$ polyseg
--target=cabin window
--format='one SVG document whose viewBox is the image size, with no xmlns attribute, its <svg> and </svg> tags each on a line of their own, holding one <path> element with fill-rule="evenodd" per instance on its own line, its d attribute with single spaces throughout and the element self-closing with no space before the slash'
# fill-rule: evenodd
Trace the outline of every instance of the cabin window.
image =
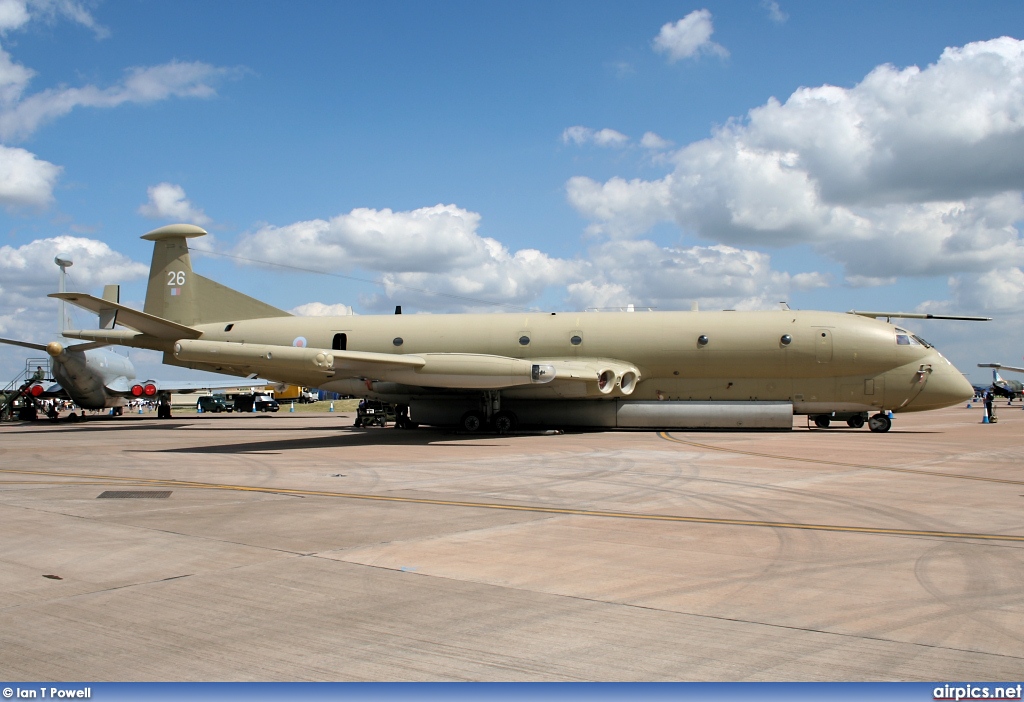
<svg viewBox="0 0 1024 702">
<path fill-rule="evenodd" d="M 582 339 L 579 335 L 575 335 L 570 338 L 570 343 L 575 346 L 582 344 Z"/>
<path fill-rule="evenodd" d="M 343 333 L 339 333 L 334 335 L 332 345 L 332 350 L 346 350 L 347 346 L 347 334 Z"/>
<path fill-rule="evenodd" d="M 530 344 L 530 337 L 525 335 L 524 335 L 519 338 L 519 344 L 523 346 L 526 346 Z"/>
<path fill-rule="evenodd" d="M 709 342 L 709 338 L 705 335 L 700 335 L 697 340 L 697 344 L 702 347 L 707 345 Z"/>
<path fill-rule="evenodd" d="M 226 332 L 230 332 L 235 324 L 231 323 L 230 323 L 225 326 L 224 331 Z"/>
<path fill-rule="evenodd" d="M 792 337 L 788 334 L 783 334 L 780 339 L 780 343 L 784 346 L 788 346 L 792 341 Z"/>
<path fill-rule="evenodd" d="M 393 339 L 393 345 L 397 347 L 401 347 L 404 342 L 403 338 L 399 337 L 397 337 Z"/>
</svg>

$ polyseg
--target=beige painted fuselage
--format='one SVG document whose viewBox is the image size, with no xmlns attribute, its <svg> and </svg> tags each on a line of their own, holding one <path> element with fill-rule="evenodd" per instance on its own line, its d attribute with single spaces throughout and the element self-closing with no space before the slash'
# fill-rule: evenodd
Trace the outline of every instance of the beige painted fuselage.
<svg viewBox="0 0 1024 702">
<path fill-rule="evenodd" d="M 636 365 L 640 379 L 629 400 L 790 400 L 797 415 L 837 411 L 916 411 L 946 406 L 971 398 L 974 389 L 937 350 L 918 344 L 898 345 L 893 324 L 843 313 L 779 310 L 747 312 L 658 312 L 348 316 L 320 318 L 285 317 L 236 321 L 228 332 L 224 323 L 197 325 L 203 340 L 332 349 L 339 334 L 345 334 L 345 350 L 392 354 L 462 353 L 526 359 L 536 363 L 558 362 L 602 365 L 601 361 Z M 285 377 L 273 377 L 272 369 L 258 369 L 272 379 L 357 394 L 368 393 L 366 380 L 395 382 L 419 388 L 432 388 L 430 379 L 408 370 L 377 369 L 375 373 L 360 372 L 349 378 L 340 367 L 331 374 L 290 370 Z M 501 390 L 504 397 L 529 399 L 624 398 L 621 389 L 602 394 L 595 379 L 560 377 L 548 384 L 516 386 Z M 256 368 L 186 364 L 230 372 Z M 409 387 L 409 394 L 430 392 Z"/>
<path fill-rule="evenodd" d="M 565 422 L 611 426 L 681 426 L 704 410 L 734 415 L 737 421 L 703 426 L 757 426 L 757 412 L 786 410 L 763 426 L 783 426 L 794 413 L 818 416 L 929 410 L 958 403 L 973 396 L 973 387 L 938 351 L 890 323 L 856 314 L 814 311 L 631 312 L 377 315 L 373 316 L 296 317 L 193 273 L 186 240 L 206 233 L 192 225 L 170 225 L 143 236 L 155 244 L 144 313 L 77 293 L 57 294 L 64 299 L 109 316 L 128 329 L 79 331 L 67 335 L 164 351 L 166 363 L 239 375 L 257 374 L 270 380 L 383 399 L 416 407 L 433 423 L 445 423 L 480 405 L 488 416 L 504 402 L 516 405 L 520 413 L 545 418 L 555 406 Z M 620 417 L 608 419 L 606 409 L 614 405 Z"/>
</svg>

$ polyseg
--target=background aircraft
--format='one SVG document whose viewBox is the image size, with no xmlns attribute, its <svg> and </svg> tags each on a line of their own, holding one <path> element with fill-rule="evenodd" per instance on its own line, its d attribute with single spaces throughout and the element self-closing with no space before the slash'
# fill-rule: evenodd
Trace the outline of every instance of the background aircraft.
<svg viewBox="0 0 1024 702">
<path fill-rule="evenodd" d="M 978 367 L 989 368 L 993 368 L 993 381 L 990 389 L 996 395 L 1007 398 L 1012 401 L 1013 399 L 1024 398 L 1024 382 L 1003 379 L 998 371 L 1001 369 L 1015 372 L 1024 373 L 1024 368 L 1008 366 L 995 363 L 987 363 L 985 364 L 978 364 Z"/>
<path fill-rule="evenodd" d="M 173 381 L 153 379 L 137 380 L 134 366 L 130 359 L 102 347 L 110 346 L 110 342 L 95 342 L 67 345 L 55 340 L 45 345 L 25 341 L 0 338 L 0 342 L 47 353 L 50 358 L 50 368 L 55 384 L 43 378 L 31 382 L 26 393 L 38 399 L 66 396 L 82 409 L 97 410 L 114 408 L 116 414 L 121 414 L 125 405 L 132 399 L 169 400 L 171 393 L 199 390 L 236 387 L 240 382 L 236 379 L 225 380 Z M 61 269 L 60 288 L 62 293 L 66 286 L 66 268 L 73 264 L 68 256 L 60 254 L 54 260 Z M 100 328 L 112 329 L 117 321 L 114 310 L 100 310 Z M 107 285 L 101 298 L 116 305 L 119 301 L 119 285 Z M 60 304 L 60 332 L 65 332 L 66 317 L 63 300 Z"/>
<path fill-rule="evenodd" d="M 126 329 L 77 330 L 66 336 L 164 351 L 164 363 L 239 375 L 254 373 L 273 380 L 393 402 L 410 412 L 411 422 L 459 426 L 473 432 L 488 424 L 503 433 L 519 423 L 566 426 L 661 428 L 672 427 L 792 428 L 794 414 L 809 416 L 822 428 L 836 418 L 883 433 L 892 426 L 887 412 L 920 411 L 957 404 L 973 397 L 973 388 L 952 364 L 921 338 L 877 318 L 931 316 L 883 312 L 840 313 L 783 309 L 773 311 L 459 314 L 453 315 L 351 315 L 343 317 L 297 317 L 192 272 L 187 239 L 207 234 L 200 226 L 181 224 L 158 228 L 142 237 L 155 243 L 143 312 L 83 293 L 57 293 L 56 297 L 115 320 Z"/>
</svg>

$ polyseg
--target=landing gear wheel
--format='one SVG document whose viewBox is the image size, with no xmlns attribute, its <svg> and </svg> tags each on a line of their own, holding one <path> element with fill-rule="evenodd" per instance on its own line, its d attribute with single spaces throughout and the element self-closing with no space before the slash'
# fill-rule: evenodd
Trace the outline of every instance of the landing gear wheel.
<svg viewBox="0 0 1024 702">
<path fill-rule="evenodd" d="M 863 416 L 857 415 L 847 419 L 847 423 L 849 427 L 856 429 L 862 428 L 865 424 L 865 420 Z"/>
<path fill-rule="evenodd" d="M 884 414 L 877 414 L 870 417 L 868 423 L 869 429 L 873 432 L 883 433 L 889 431 L 892 423 L 888 416 Z"/>
<path fill-rule="evenodd" d="M 829 428 L 831 420 L 828 416 L 818 416 L 814 418 L 815 425 L 819 428 L 824 429 Z"/>
<path fill-rule="evenodd" d="M 469 411 L 462 416 L 459 426 L 464 431 L 472 433 L 479 431 L 484 426 L 484 418 L 481 412 Z"/>
<path fill-rule="evenodd" d="M 494 428 L 498 434 L 508 434 L 516 430 L 518 423 L 518 419 L 514 413 L 507 411 L 501 411 L 494 415 L 493 420 Z"/>
</svg>

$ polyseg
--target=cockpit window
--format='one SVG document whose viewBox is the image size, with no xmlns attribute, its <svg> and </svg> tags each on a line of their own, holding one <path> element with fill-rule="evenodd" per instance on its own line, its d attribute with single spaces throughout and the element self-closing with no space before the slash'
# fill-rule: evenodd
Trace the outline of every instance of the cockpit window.
<svg viewBox="0 0 1024 702">
<path fill-rule="evenodd" d="M 911 335 L 912 340 L 915 340 L 919 343 L 927 348 L 934 348 L 931 344 L 922 338 L 916 335 Z"/>
<path fill-rule="evenodd" d="M 922 341 L 917 337 L 903 329 L 899 328 L 895 328 L 897 345 L 922 345 Z M 923 344 L 923 345 L 928 346 L 927 344 Z"/>
</svg>

